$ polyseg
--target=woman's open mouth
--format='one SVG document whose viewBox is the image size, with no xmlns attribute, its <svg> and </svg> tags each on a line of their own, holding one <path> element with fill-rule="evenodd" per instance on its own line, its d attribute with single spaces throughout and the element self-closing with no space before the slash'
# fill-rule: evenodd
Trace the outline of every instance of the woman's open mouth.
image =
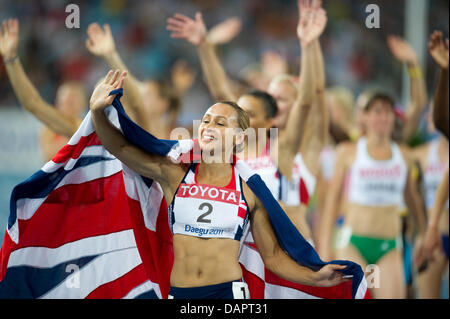
<svg viewBox="0 0 450 319">
<path fill-rule="evenodd" d="M 202 141 L 208 143 L 206 142 L 210 142 L 216 140 L 217 140 L 217 136 L 216 138 L 213 134 L 209 133 L 204 133 L 202 136 Z"/>
</svg>

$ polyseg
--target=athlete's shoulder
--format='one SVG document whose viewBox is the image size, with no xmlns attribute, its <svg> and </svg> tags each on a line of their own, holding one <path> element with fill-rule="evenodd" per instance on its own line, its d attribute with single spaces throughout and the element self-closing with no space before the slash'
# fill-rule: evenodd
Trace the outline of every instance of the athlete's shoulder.
<svg viewBox="0 0 450 319">
<path fill-rule="evenodd" d="M 336 147 L 336 167 L 341 167 L 346 168 L 350 166 L 354 161 L 356 157 L 357 143 L 357 142 L 348 141 L 340 143 Z"/>
<path fill-rule="evenodd" d="M 416 146 L 411 149 L 410 151 L 412 155 L 416 160 L 420 161 L 425 159 L 428 153 L 430 145 L 430 143 L 423 143 L 421 144 Z"/>
</svg>

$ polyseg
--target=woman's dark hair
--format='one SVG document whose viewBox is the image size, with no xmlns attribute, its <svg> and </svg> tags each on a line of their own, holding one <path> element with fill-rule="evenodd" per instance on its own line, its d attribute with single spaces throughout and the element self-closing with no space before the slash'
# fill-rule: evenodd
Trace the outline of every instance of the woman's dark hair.
<svg viewBox="0 0 450 319">
<path fill-rule="evenodd" d="M 244 132 L 250 125 L 250 121 L 248 115 L 245 110 L 242 109 L 237 103 L 229 101 L 221 101 L 220 104 L 225 104 L 230 106 L 236 111 L 237 115 L 237 120 L 239 128 L 241 128 Z"/>
<path fill-rule="evenodd" d="M 394 98 L 390 95 L 386 93 L 382 92 L 375 92 L 370 98 L 366 104 L 364 108 L 365 113 L 366 112 L 370 110 L 370 109 L 374 104 L 376 102 L 382 100 L 380 101 L 388 102 L 392 107 L 393 112 L 395 109 L 395 102 Z"/>
<path fill-rule="evenodd" d="M 392 110 L 395 114 L 395 100 L 390 94 L 382 92 L 374 92 L 373 94 L 367 103 L 364 108 L 364 112 L 365 112 L 369 111 L 372 106 L 378 101 L 383 101 L 388 103 L 392 106 Z M 394 141 L 399 142 L 403 140 L 403 123 L 401 119 L 396 115 L 395 118 L 394 126 L 391 137 Z"/>
<path fill-rule="evenodd" d="M 245 95 L 254 97 L 262 101 L 266 115 L 267 118 L 273 118 L 277 115 L 278 111 L 278 108 L 276 100 L 269 94 L 263 91 L 254 89 L 243 95 Z"/>
<path fill-rule="evenodd" d="M 225 104 L 232 107 L 236 112 L 237 114 L 237 120 L 239 128 L 243 131 L 250 127 L 250 120 L 248 115 L 246 111 L 241 108 L 237 103 L 229 101 L 221 101 L 220 104 Z M 245 142 L 242 142 L 242 143 L 235 146 L 235 148 L 234 152 L 236 153 L 241 152 L 244 148 Z"/>
</svg>

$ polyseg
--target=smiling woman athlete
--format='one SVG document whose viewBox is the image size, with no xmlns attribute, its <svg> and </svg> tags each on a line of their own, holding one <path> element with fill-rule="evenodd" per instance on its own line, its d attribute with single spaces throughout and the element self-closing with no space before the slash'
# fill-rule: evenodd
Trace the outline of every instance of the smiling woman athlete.
<svg viewBox="0 0 450 319">
<path fill-rule="evenodd" d="M 121 161 L 141 175 L 154 179 L 161 185 L 166 199 L 173 199 L 170 205 L 174 219 L 173 230 L 174 261 L 170 279 L 171 287 L 169 295 L 174 298 L 247 298 L 248 294 L 242 296 L 242 271 L 238 261 L 239 243 L 239 231 L 250 218 L 254 240 L 267 268 L 281 277 L 291 281 L 313 286 L 334 286 L 345 281 L 340 271 L 346 267 L 330 263 L 317 271 L 298 265 L 279 245 L 263 205 L 237 173 L 235 167 L 222 155 L 217 158 L 220 162 L 210 163 L 202 162 L 189 165 L 177 164 L 165 157 L 149 154 L 128 142 L 121 132 L 111 124 L 104 113 L 104 109 L 112 103 L 114 96 L 108 96 L 109 92 L 122 86 L 126 73 L 114 72 L 110 71 L 104 80 L 95 88 L 90 101 L 92 119 L 97 135 L 107 149 Z M 244 130 L 250 125 L 246 113 L 233 102 L 216 103 L 208 109 L 198 130 L 200 150 L 214 156 L 218 154 L 232 154 L 232 150 L 244 142 L 245 134 L 241 131 L 235 135 L 236 130 Z M 201 228 L 215 230 L 207 235 L 189 231 L 186 225 L 205 225 Z M 235 196 L 213 196 L 211 192 L 233 194 Z M 223 142 L 227 139 L 234 136 L 233 144 Z M 204 191 L 194 195 L 196 186 L 198 191 L 201 185 Z"/>
<path fill-rule="evenodd" d="M 239 156 L 261 177 L 293 223 L 305 238 L 312 243 L 312 234 L 306 218 L 309 198 L 313 195 L 319 168 L 317 159 L 326 141 L 327 117 L 324 98 L 325 75 L 323 58 L 319 40 L 327 24 L 327 15 L 319 0 L 306 1 L 298 0 L 299 18 L 296 32 L 301 48 L 300 75 L 301 81 L 296 81 L 294 76 L 283 74 L 271 80 L 267 93 L 259 90 L 252 90 L 239 97 L 234 94 L 233 86 L 211 42 L 201 13 L 197 12 L 194 19 L 182 14 L 176 14 L 167 20 L 167 29 L 172 31 L 171 37 L 183 39 L 197 47 L 206 84 L 211 94 L 217 102 L 225 100 L 237 102 L 249 115 L 251 128 L 257 131 L 264 128 L 268 133 L 271 128 L 277 128 L 279 134 L 265 145 L 260 141 L 266 141 L 265 137 L 257 134 L 255 139 L 247 143 L 247 150 L 254 150 Z"/>
</svg>

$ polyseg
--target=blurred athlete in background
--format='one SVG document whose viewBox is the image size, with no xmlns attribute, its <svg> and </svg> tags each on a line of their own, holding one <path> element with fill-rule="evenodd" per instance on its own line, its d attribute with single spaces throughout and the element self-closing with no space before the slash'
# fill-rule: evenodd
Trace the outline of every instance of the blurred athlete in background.
<svg viewBox="0 0 450 319">
<path fill-rule="evenodd" d="M 312 235 L 306 220 L 306 211 L 308 200 L 315 188 L 315 176 L 318 172 L 319 166 L 317 159 L 325 143 L 327 117 L 324 98 L 325 79 L 322 55 L 318 39 L 326 26 L 327 18 L 320 1 L 306 2 L 299 1 L 300 18 L 297 32 L 302 48 L 301 71 L 299 85 L 291 75 L 281 75 L 272 80 L 268 88 L 268 92 L 251 92 L 238 98 L 214 49 L 207 36 L 207 31 L 200 12 L 196 14 L 195 20 L 180 14 L 168 19 L 168 28 L 172 33 L 172 37 L 185 39 L 197 47 L 206 82 L 211 94 L 217 101 L 224 100 L 235 101 L 246 110 L 250 117 L 250 126 L 255 129 L 277 127 L 279 131 L 279 146 L 269 150 L 267 145 L 259 149 L 256 157 L 247 159 L 251 166 L 258 170 L 275 197 L 279 199 L 292 221 L 307 239 L 312 239 Z M 309 95 L 316 111 L 307 113 L 304 107 L 302 112 L 298 113 L 298 101 L 304 95 Z M 310 66 L 314 67 L 312 75 L 316 78 L 309 84 L 308 75 Z M 283 146 L 282 143 L 289 140 L 294 141 L 289 147 Z M 303 187 L 305 199 L 300 196 Z M 299 121 L 306 122 L 306 125 L 298 125 Z M 306 130 L 303 137 L 302 129 Z M 299 150 L 303 151 L 299 157 Z M 271 94 L 272 98 L 267 93 Z"/>
<path fill-rule="evenodd" d="M 87 102 L 87 97 L 84 86 L 80 82 L 70 81 L 59 86 L 56 95 L 55 104 L 52 105 L 43 100 L 36 88 L 31 82 L 24 69 L 18 55 L 19 37 L 19 23 L 17 19 L 4 20 L 0 29 L 0 53 L 2 56 L 11 85 L 18 99 L 22 106 L 45 125 L 40 134 L 40 142 L 43 155 L 45 161 L 49 161 L 61 147 L 65 145 L 77 129 L 86 110 Z"/>
</svg>

